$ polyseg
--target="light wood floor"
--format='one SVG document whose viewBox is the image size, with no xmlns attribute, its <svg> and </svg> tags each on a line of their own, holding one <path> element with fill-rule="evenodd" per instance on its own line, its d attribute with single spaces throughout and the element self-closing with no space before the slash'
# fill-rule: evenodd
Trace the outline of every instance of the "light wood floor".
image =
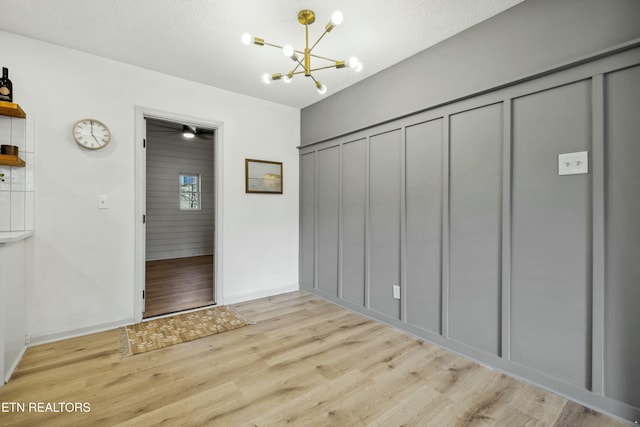
<svg viewBox="0 0 640 427">
<path fill-rule="evenodd" d="M 622 424 L 541 389 L 513 379 L 302 292 L 288 294 L 235 305 L 258 324 L 155 351 L 120 359 L 116 330 L 29 348 L 13 377 L 0 392 L 0 402 L 90 402 L 90 413 L 0 413 L 0 425 L 23 426 L 47 425 L 212 426 L 402 426 L 618 426 Z"/>
<path fill-rule="evenodd" d="M 214 279 L 213 268 L 213 255 L 151 261 L 146 261 L 145 298 L 145 307 L 144 318 L 210 305 L 214 303 L 213 283 Z"/>
</svg>

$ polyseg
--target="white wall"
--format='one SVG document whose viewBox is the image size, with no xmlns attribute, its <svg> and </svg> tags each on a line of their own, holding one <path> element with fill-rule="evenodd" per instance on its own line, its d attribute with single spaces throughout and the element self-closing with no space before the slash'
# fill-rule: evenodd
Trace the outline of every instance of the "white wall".
<svg viewBox="0 0 640 427">
<path fill-rule="evenodd" d="M 135 170 L 134 147 L 135 105 L 223 122 L 224 134 L 220 149 L 224 189 L 220 201 L 222 223 L 221 266 L 223 274 L 219 302 L 226 303 L 298 288 L 298 178 L 299 110 L 237 94 L 0 31 L 1 64 L 11 70 L 15 99 L 26 112 L 37 115 L 36 141 L 37 165 L 36 233 L 34 237 L 34 284 L 28 291 L 28 332 L 33 337 L 45 338 L 127 322 L 134 318 L 134 266 Z M 280 196 L 244 194 L 244 158 L 275 160 L 284 162 L 284 194 Z M 103 150 L 91 151 L 78 147 L 70 134 L 74 121 L 87 117 L 96 118 L 106 123 L 112 131 L 112 142 Z M 97 197 L 101 194 L 109 195 L 109 210 L 97 210 Z"/>
</svg>

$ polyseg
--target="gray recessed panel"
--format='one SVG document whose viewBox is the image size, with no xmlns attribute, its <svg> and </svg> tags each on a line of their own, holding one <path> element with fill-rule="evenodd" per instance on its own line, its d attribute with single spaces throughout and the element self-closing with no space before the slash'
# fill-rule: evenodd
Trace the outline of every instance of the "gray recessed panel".
<svg viewBox="0 0 640 427">
<path fill-rule="evenodd" d="M 366 204 L 365 184 L 366 174 L 366 140 L 362 139 L 343 144 L 342 183 L 342 191 L 343 195 L 342 202 L 343 225 L 342 278 L 342 298 L 360 306 L 365 306 L 365 226 Z"/>
<path fill-rule="evenodd" d="M 406 179 L 406 250 L 405 254 L 406 282 L 405 290 L 407 322 L 440 334 L 441 312 L 441 278 L 442 176 L 443 118 L 432 121 L 411 126 L 406 128 L 406 163 L 405 167 Z"/>
<path fill-rule="evenodd" d="M 606 220 L 605 230 L 606 236 L 605 341 L 605 395 L 640 408 L 640 169 L 639 165 L 640 159 L 640 66 L 609 74 L 605 81 L 606 95 L 605 99 L 606 133 L 605 143 L 606 163 L 606 196 L 605 200 Z"/>
<path fill-rule="evenodd" d="M 370 260 L 369 266 L 370 270 L 370 308 L 394 318 L 400 318 L 400 307 L 399 300 L 393 299 L 392 286 L 400 284 L 400 182 L 400 141 L 401 137 L 400 129 L 382 134 L 371 136 L 370 141 Z"/>
<path fill-rule="evenodd" d="M 512 199 L 511 354 L 514 361 L 583 387 L 590 387 L 591 357 L 591 213 L 591 174 L 559 176 L 558 171 L 558 154 L 591 150 L 591 82 L 583 81 L 514 99 L 512 114 L 513 126 Z"/>
<path fill-rule="evenodd" d="M 340 154 L 339 147 L 330 148 L 318 151 L 318 172 L 317 176 L 318 202 L 317 212 L 318 218 L 317 222 L 318 230 L 317 237 L 318 241 L 317 288 L 334 296 L 338 296 L 338 243 L 339 221 L 339 158 Z"/>
<path fill-rule="evenodd" d="M 315 152 L 301 155 L 300 174 L 300 268 L 300 286 L 304 289 L 310 289 L 314 287 L 314 262 L 315 204 Z"/>
<path fill-rule="evenodd" d="M 502 104 L 494 104 L 453 115 L 450 119 L 450 270 L 449 301 L 449 334 L 454 339 L 493 354 L 500 354 L 500 344 L 501 205 L 502 153 Z"/>
</svg>

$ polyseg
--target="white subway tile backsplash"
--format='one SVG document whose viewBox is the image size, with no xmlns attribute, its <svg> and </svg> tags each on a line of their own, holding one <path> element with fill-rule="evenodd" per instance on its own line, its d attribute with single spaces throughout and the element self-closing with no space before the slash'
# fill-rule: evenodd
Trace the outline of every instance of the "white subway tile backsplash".
<svg viewBox="0 0 640 427">
<path fill-rule="evenodd" d="M 26 183 L 25 185 L 26 179 L 26 167 L 11 167 L 11 191 L 21 192 L 25 191 Z"/>
<path fill-rule="evenodd" d="M 36 135 L 35 116 L 29 114 L 26 120 L 22 119 L 0 116 L 0 144 L 19 146 L 19 155 L 26 163 L 26 167 L 13 167 L 0 165 L 0 174 L 4 174 L 4 181 L 0 180 L 0 232 L 35 230 L 35 155 Z"/>
<path fill-rule="evenodd" d="M 11 145 L 11 118 L 4 116 L 0 116 L 0 145 Z"/>
<path fill-rule="evenodd" d="M 21 152 L 25 151 L 26 146 L 25 142 L 26 130 L 26 119 L 12 118 L 11 121 L 11 145 L 18 146 Z"/>
<path fill-rule="evenodd" d="M 25 211 L 24 230 L 35 230 L 35 192 L 31 191 L 27 191 L 25 194 Z"/>
<path fill-rule="evenodd" d="M 0 232 L 7 231 L 11 231 L 11 225 L 10 221 L 11 217 L 11 192 L 0 192 Z"/>
<path fill-rule="evenodd" d="M 25 152 L 24 159 L 26 163 L 25 172 L 25 191 L 35 191 L 35 153 Z"/>
<path fill-rule="evenodd" d="M 11 191 L 11 200 L 10 204 L 11 208 L 11 216 L 10 231 L 23 231 L 25 228 L 25 192 L 21 192 Z"/>
<path fill-rule="evenodd" d="M 26 123 L 26 128 L 25 132 L 26 134 L 25 151 L 29 153 L 35 153 L 36 127 L 36 116 L 33 114 L 27 114 Z"/>
<path fill-rule="evenodd" d="M 11 167 L 7 166 L 0 165 L 0 191 L 10 191 L 11 181 Z"/>
</svg>

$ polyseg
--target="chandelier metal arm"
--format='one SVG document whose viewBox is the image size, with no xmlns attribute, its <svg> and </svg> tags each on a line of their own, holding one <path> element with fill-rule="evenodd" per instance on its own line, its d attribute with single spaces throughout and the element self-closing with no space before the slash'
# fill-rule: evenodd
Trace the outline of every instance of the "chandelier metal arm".
<svg viewBox="0 0 640 427">
<path fill-rule="evenodd" d="M 309 70 L 310 71 L 312 72 L 321 70 L 325 69 L 336 68 L 342 68 L 344 65 L 342 67 L 337 64 L 341 64 L 340 63 L 344 64 L 344 62 L 342 61 L 338 61 L 336 64 L 327 66 L 320 67 Z"/>
<path fill-rule="evenodd" d="M 325 69 L 336 68 L 344 68 L 344 65 L 345 66 L 343 61 L 336 61 L 336 64 L 315 68 L 308 70 L 311 72 L 313 72 Z M 297 67 L 293 70 L 287 73 L 283 73 L 283 75 L 293 76 L 296 75 L 303 74 L 305 73 L 304 69 L 303 71 L 296 71 Z"/>
<path fill-rule="evenodd" d="M 311 52 L 321 40 L 328 32 L 326 29 L 323 33 L 316 41 L 311 47 L 309 50 L 309 52 Z"/>
<path fill-rule="evenodd" d="M 321 59 L 332 62 L 339 62 L 341 61 L 337 60 L 321 56 L 313 54 L 310 54 L 310 56 L 316 58 Z"/>
<path fill-rule="evenodd" d="M 276 48 L 281 49 L 284 47 L 282 46 L 266 42 L 263 42 L 263 46 L 264 45 Z"/>
<path fill-rule="evenodd" d="M 283 46 L 264 41 L 263 39 L 259 39 L 261 43 L 254 43 L 263 46 L 268 46 L 280 49 L 283 49 Z M 336 60 L 329 58 L 310 53 L 310 56 L 317 58 L 322 59 L 333 62 L 337 62 Z M 300 50 L 294 50 L 294 52 L 300 54 L 304 56 L 305 52 L 306 51 Z"/>
<path fill-rule="evenodd" d="M 342 61 L 334 59 L 314 54 L 310 53 L 309 54 L 310 56 L 316 58 L 336 63 Z M 268 46 L 276 48 L 281 49 L 284 47 L 282 46 L 270 43 L 263 41 L 260 45 Z M 304 56 L 305 52 L 303 51 L 298 50 L 294 50 L 295 53 L 298 53 Z M 304 66 L 304 65 L 301 60 L 297 60 L 299 66 Z"/>
</svg>

